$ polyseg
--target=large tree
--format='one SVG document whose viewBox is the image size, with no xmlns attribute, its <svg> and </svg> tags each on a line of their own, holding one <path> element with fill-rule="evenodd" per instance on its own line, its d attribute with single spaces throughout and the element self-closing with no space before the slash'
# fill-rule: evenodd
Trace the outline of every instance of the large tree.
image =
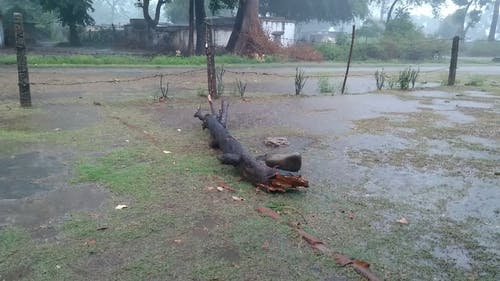
<svg viewBox="0 0 500 281">
<path fill-rule="evenodd" d="M 389 0 L 391 1 L 383 0 L 371 0 L 370 2 L 379 4 L 382 8 L 381 13 L 381 18 L 385 13 L 386 17 L 385 19 L 386 25 L 392 20 L 407 13 L 409 8 L 419 6 L 426 4 L 431 5 L 433 9 L 434 13 L 437 13 L 442 5 L 447 1 L 445 0 Z"/>
<path fill-rule="evenodd" d="M 465 39 L 467 33 L 469 29 L 473 27 L 480 21 L 483 10 L 492 0 L 453 0 L 454 4 L 460 7 L 453 15 L 458 23 L 458 28 L 455 34 Z"/>
<path fill-rule="evenodd" d="M 488 41 L 494 41 L 495 39 L 496 32 L 498 23 L 499 12 L 500 4 L 500 0 L 496 0 L 494 4 L 493 10 L 492 19 L 491 23 L 488 37 Z"/>
<path fill-rule="evenodd" d="M 156 6 L 154 12 L 154 19 L 150 14 L 150 0 L 138 0 L 138 7 L 142 8 L 143 14 L 144 19 L 145 19 L 148 26 L 148 28 L 156 28 L 159 22 L 161 11 L 162 6 L 166 4 L 171 2 L 171 0 L 157 0 L 156 2 Z"/>
<path fill-rule="evenodd" d="M 205 1 L 203 0 L 195 0 L 194 11 L 195 16 L 196 34 L 196 45 L 195 50 L 197 55 L 201 55 L 203 53 L 205 44 L 206 32 L 206 27 L 205 20 L 206 16 L 205 5 Z"/>
<path fill-rule="evenodd" d="M 267 41 L 267 37 L 262 29 L 258 16 L 260 11 L 262 15 L 268 13 L 274 16 L 282 16 L 292 20 L 305 21 L 315 19 L 323 21 L 332 22 L 346 21 L 358 17 L 364 17 L 368 12 L 367 1 L 363 0 L 308 0 L 310 1 L 297 0 L 211 0 L 210 7 L 215 10 L 223 8 L 231 8 L 238 7 L 236 18 L 232 33 L 226 48 L 229 51 L 241 54 L 263 51 L 272 47 Z"/>
<path fill-rule="evenodd" d="M 94 4 L 95 12 L 91 14 L 96 20 L 96 24 L 103 23 L 114 23 L 114 24 L 127 22 L 132 16 L 134 10 L 134 4 L 129 0 L 93 0 Z"/>
<path fill-rule="evenodd" d="M 92 6 L 93 2 L 92 0 L 40 0 L 41 5 L 45 10 L 54 12 L 63 26 L 68 26 L 70 31 L 69 36 L 69 41 L 72 46 L 80 45 L 80 42 L 78 34 L 78 26 L 85 26 L 94 24 L 94 20 L 89 14 L 90 11 L 94 11 Z"/>
</svg>

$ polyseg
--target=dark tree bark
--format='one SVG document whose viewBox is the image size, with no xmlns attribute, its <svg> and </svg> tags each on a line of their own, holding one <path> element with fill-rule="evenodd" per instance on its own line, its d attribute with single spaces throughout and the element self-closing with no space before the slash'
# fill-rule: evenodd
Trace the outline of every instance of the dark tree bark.
<svg viewBox="0 0 500 281">
<path fill-rule="evenodd" d="M 155 10 L 155 14 L 154 18 L 151 18 L 149 11 L 150 0 L 143 0 L 142 7 L 141 5 L 143 12 L 143 16 L 146 21 L 148 25 L 148 28 L 152 28 L 154 29 L 158 25 L 161 11 L 161 7 L 165 4 L 171 2 L 171 0 L 158 0 Z"/>
<path fill-rule="evenodd" d="M 495 41 L 496 29 L 497 29 L 499 13 L 500 4 L 500 0 L 496 0 L 494 6 L 492 20 L 489 33 L 488 40 L 489 41 Z"/>
<path fill-rule="evenodd" d="M 396 5 L 400 0 L 394 0 L 390 7 L 389 11 L 388 11 L 386 20 L 386 24 L 388 24 L 392 17 L 392 14 Z"/>
<path fill-rule="evenodd" d="M 195 5 L 194 0 L 189 0 L 189 29 L 188 48 L 188 55 L 191 56 L 194 54 L 194 23 L 195 25 L 194 18 L 195 20 L 194 11 L 194 7 Z"/>
<path fill-rule="evenodd" d="M 259 54 L 272 52 L 272 44 L 262 28 L 258 14 L 259 10 L 259 0 L 239 0 L 239 6 L 233 30 L 226 49 L 231 52 L 242 55 Z"/>
<path fill-rule="evenodd" d="M 196 54 L 198 55 L 202 55 L 204 51 L 205 47 L 205 41 L 206 35 L 205 37 L 206 29 L 205 20 L 206 16 L 205 7 L 205 1 L 203 0 L 195 0 L 195 5 L 196 27 Z"/>
<path fill-rule="evenodd" d="M 69 24 L 69 42 L 71 46 L 80 46 L 81 44 L 79 37 L 78 31 L 76 23 L 74 24 Z"/>
<path fill-rule="evenodd" d="M 269 192 L 285 192 L 287 189 L 301 187 L 308 187 L 308 181 L 304 179 L 298 174 L 291 172 L 269 167 L 262 161 L 260 161 L 250 155 L 250 153 L 233 137 L 229 133 L 226 128 L 227 112 L 228 106 L 222 101 L 221 109 L 217 115 L 214 109 L 211 100 L 209 96 L 209 102 L 211 109 L 211 114 L 204 114 L 198 109 L 194 116 L 200 119 L 203 123 L 203 128 L 208 128 L 212 137 L 211 146 L 219 149 L 223 152 L 218 158 L 221 163 L 233 166 L 237 168 L 244 179 L 250 182 L 259 188 Z"/>
</svg>

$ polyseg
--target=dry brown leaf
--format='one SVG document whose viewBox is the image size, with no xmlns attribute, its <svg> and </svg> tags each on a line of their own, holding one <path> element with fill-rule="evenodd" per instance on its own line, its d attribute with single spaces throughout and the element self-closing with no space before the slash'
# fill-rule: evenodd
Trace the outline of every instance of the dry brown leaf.
<svg viewBox="0 0 500 281">
<path fill-rule="evenodd" d="M 212 186 L 208 186 L 204 188 L 209 191 L 212 191 L 216 188 Z"/>
<path fill-rule="evenodd" d="M 326 252 L 328 250 L 324 243 L 315 237 L 309 234 L 301 229 L 296 228 L 296 230 L 301 237 L 313 248 L 322 252 Z"/>
<path fill-rule="evenodd" d="M 232 196 L 232 199 L 235 201 L 245 201 L 245 199 L 237 196 Z"/>
<path fill-rule="evenodd" d="M 96 240 L 94 239 L 92 239 L 85 242 L 86 247 L 87 246 L 92 246 L 96 244 Z"/>
<path fill-rule="evenodd" d="M 343 267 L 352 263 L 353 263 L 353 260 L 352 260 L 348 257 L 344 255 L 338 253 L 334 255 L 334 258 L 337 263 L 338 264 Z"/>
<path fill-rule="evenodd" d="M 370 267 L 370 264 L 369 263 L 364 261 L 357 260 L 353 262 L 353 264 L 361 267 L 368 268 Z"/>
<path fill-rule="evenodd" d="M 235 191 L 235 189 L 227 185 L 222 185 L 222 187 L 226 190 L 231 191 Z"/>
<path fill-rule="evenodd" d="M 400 219 L 396 221 L 401 224 L 405 224 L 405 225 L 409 223 L 407 219 L 403 217 Z"/>
<path fill-rule="evenodd" d="M 259 207 L 255 209 L 257 212 L 270 217 L 276 220 L 280 220 L 280 218 L 279 214 L 272 210 L 266 207 Z"/>
</svg>

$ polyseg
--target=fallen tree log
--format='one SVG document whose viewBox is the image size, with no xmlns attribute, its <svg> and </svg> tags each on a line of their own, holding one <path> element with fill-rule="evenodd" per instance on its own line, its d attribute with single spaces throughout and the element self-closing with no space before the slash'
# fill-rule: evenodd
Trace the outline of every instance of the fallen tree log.
<svg viewBox="0 0 500 281">
<path fill-rule="evenodd" d="M 231 165 L 237 168 L 244 179 L 250 182 L 259 188 L 268 192 L 285 192 L 289 189 L 294 189 L 298 187 L 309 187 L 308 181 L 295 172 L 283 170 L 276 167 L 270 167 L 266 165 L 266 162 L 258 160 L 250 155 L 250 153 L 230 134 L 226 128 L 228 109 L 228 105 L 222 99 L 221 104 L 221 108 L 217 114 L 215 110 L 212 101 L 209 95 L 208 101 L 210 106 L 211 112 L 206 114 L 202 113 L 199 107 L 194 116 L 202 121 L 202 127 L 208 129 L 212 138 L 210 143 L 210 147 L 222 150 L 222 154 L 218 156 L 219 161 L 224 164 Z"/>
</svg>

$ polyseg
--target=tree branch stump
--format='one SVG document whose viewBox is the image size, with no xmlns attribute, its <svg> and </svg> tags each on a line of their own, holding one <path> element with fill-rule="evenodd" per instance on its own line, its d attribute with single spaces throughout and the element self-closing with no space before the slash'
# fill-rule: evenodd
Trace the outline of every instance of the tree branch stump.
<svg viewBox="0 0 500 281">
<path fill-rule="evenodd" d="M 228 105 L 222 101 L 221 108 L 218 114 L 216 114 L 210 95 L 208 99 L 212 114 L 203 113 L 199 107 L 194 116 L 202 121 L 202 129 L 208 128 L 212 139 L 210 144 L 212 148 L 219 148 L 223 153 L 217 157 L 222 164 L 231 165 L 238 169 L 243 178 L 253 184 L 258 188 L 268 192 L 285 192 L 290 189 L 295 189 L 301 187 L 309 187 L 308 181 L 295 172 L 289 171 L 267 166 L 266 162 L 258 160 L 251 155 L 228 131 L 225 123 L 227 119 L 228 109 Z"/>
</svg>

